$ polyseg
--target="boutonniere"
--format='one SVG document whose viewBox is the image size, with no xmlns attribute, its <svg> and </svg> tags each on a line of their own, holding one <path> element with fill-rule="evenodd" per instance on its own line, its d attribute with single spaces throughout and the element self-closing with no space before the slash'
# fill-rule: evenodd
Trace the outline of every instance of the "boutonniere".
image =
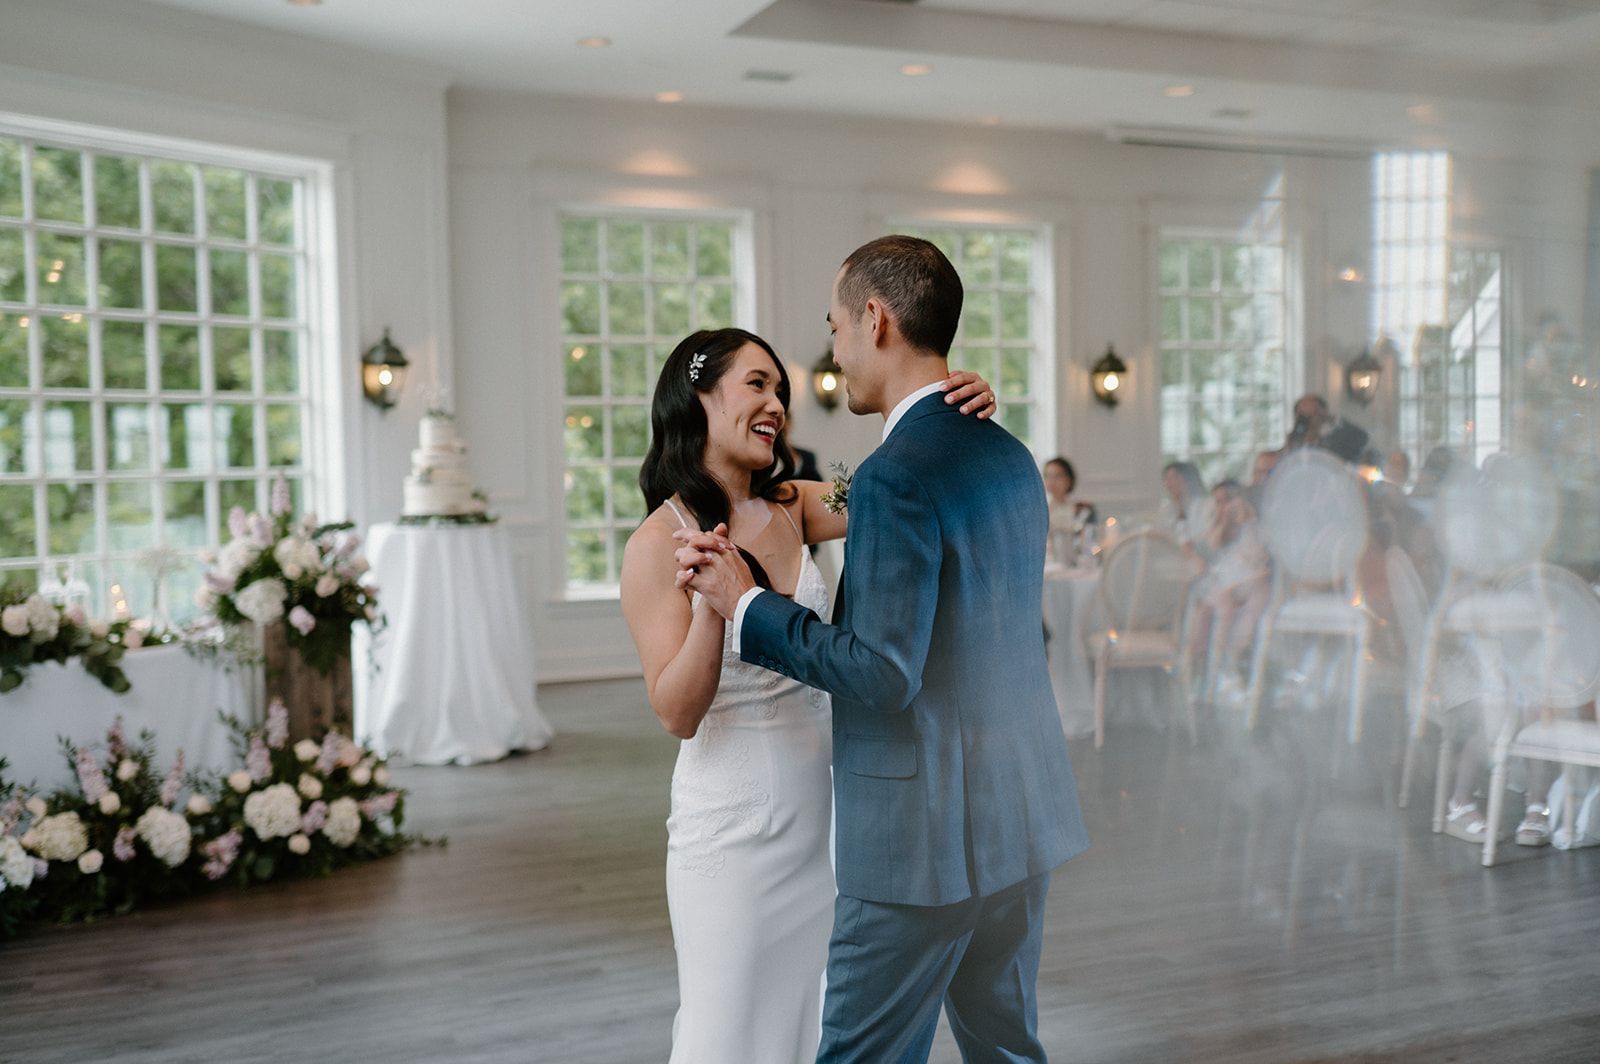
<svg viewBox="0 0 1600 1064">
<path fill-rule="evenodd" d="M 847 514 L 848 498 L 851 481 L 853 475 L 845 463 L 830 463 L 830 468 L 834 474 L 830 490 L 821 497 L 822 503 L 829 512 L 839 515 Z"/>
</svg>

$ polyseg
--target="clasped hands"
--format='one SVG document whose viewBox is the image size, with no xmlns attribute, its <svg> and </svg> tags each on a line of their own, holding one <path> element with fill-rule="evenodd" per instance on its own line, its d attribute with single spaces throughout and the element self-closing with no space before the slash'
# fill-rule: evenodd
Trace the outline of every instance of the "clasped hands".
<svg viewBox="0 0 1600 1064">
<path fill-rule="evenodd" d="M 674 581 L 678 588 L 697 592 L 725 619 L 732 620 L 740 598 L 750 589 L 757 586 L 748 565 L 728 536 L 726 524 L 719 524 L 710 533 L 687 528 L 672 533 L 674 538 L 683 544 L 674 552 L 679 569 Z"/>
</svg>

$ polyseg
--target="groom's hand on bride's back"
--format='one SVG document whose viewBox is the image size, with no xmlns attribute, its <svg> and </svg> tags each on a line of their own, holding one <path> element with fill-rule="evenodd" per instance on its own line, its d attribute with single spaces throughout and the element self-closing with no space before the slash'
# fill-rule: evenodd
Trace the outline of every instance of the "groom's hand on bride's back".
<svg viewBox="0 0 1600 1064">
<path fill-rule="evenodd" d="M 726 525 L 719 525 L 710 533 L 685 528 L 675 532 L 674 537 L 684 544 L 674 553 L 680 569 L 676 579 L 679 588 L 698 592 L 724 618 L 731 619 L 743 594 L 756 585 L 749 568 L 733 543 L 726 537 Z"/>
</svg>

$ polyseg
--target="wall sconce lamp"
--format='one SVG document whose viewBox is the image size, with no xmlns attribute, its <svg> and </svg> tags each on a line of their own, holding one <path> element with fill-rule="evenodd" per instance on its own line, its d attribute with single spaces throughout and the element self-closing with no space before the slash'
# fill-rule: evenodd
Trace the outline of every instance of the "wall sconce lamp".
<svg viewBox="0 0 1600 1064">
<path fill-rule="evenodd" d="M 1107 351 L 1091 369 L 1091 384 L 1095 398 L 1107 407 L 1115 407 L 1119 402 L 1121 393 L 1125 390 L 1128 377 L 1128 367 L 1114 352 L 1112 345 L 1108 343 Z"/>
<path fill-rule="evenodd" d="M 836 360 L 830 347 L 815 363 L 812 372 L 813 389 L 817 400 L 824 410 L 831 411 L 836 408 L 844 389 L 844 374 Z"/>
<path fill-rule="evenodd" d="M 404 384 L 408 363 L 401 350 L 392 343 L 387 326 L 382 339 L 366 351 L 362 357 L 362 384 L 365 397 L 381 410 L 386 411 L 397 403 Z"/>
<path fill-rule="evenodd" d="M 1363 349 L 1361 353 L 1346 366 L 1346 387 L 1348 395 L 1359 404 L 1364 407 L 1370 404 L 1377 394 L 1383 369 L 1382 365 L 1373 355 L 1369 349 Z"/>
</svg>

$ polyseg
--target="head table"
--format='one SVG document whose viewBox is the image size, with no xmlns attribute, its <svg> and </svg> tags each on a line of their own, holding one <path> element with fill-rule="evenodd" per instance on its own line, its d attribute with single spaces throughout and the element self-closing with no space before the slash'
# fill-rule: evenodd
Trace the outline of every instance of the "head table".
<svg viewBox="0 0 1600 1064">
<path fill-rule="evenodd" d="M 111 692 L 74 661 L 64 665 L 49 663 L 29 667 L 23 686 L 0 696 L 0 754 L 10 762 L 8 776 L 14 781 L 47 789 L 69 783 L 74 775 L 60 752 L 59 735 L 81 746 L 102 746 L 109 726 L 120 715 L 130 742 L 146 727 L 155 733 L 156 772 L 164 773 L 180 748 L 190 769 L 225 771 L 232 763 L 228 731 L 219 718 L 219 710 L 249 723 L 261 720 L 259 677 L 253 668 L 238 665 L 226 656 L 197 655 L 173 643 L 127 651 L 120 664 L 132 687 L 121 695 Z"/>
</svg>

